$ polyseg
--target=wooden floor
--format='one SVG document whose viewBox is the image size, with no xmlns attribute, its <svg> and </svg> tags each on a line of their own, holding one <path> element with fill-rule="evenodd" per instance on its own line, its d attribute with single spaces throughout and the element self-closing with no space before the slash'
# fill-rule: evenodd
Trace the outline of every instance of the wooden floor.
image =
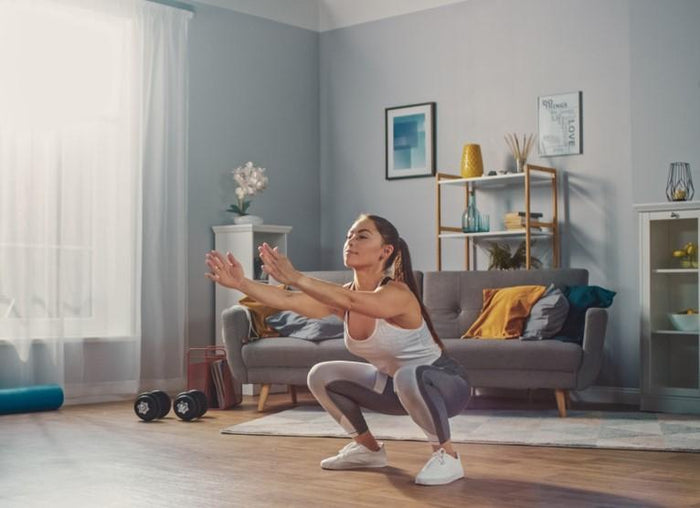
<svg viewBox="0 0 700 508">
<path fill-rule="evenodd" d="M 186 423 L 171 414 L 163 420 L 145 423 L 135 418 L 131 402 L 67 407 L 55 412 L 0 416 L 0 507 L 205 507 L 310 506 L 331 507 L 354 506 L 380 507 L 409 506 L 569 506 L 700 506 L 700 454 L 490 445 L 457 444 L 468 478 L 443 487 L 420 487 L 413 484 L 413 478 L 430 455 L 426 443 L 387 441 L 390 466 L 382 469 L 338 472 L 320 470 L 319 460 L 334 453 L 347 442 L 337 438 L 309 438 L 220 435 L 221 428 L 258 417 L 255 398 L 246 398 L 242 407 L 227 411 L 210 411 L 202 420 Z M 286 394 L 271 395 L 268 412 L 288 408 Z M 314 403 L 302 394 L 302 404 Z"/>
</svg>

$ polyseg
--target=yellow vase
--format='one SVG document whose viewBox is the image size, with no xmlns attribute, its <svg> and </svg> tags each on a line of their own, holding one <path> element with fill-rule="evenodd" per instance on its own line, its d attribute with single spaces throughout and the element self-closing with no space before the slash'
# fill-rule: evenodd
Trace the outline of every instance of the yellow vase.
<svg viewBox="0 0 700 508">
<path fill-rule="evenodd" d="M 483 164 L 480 145 L 476 144 L 466 144 L 463 148 L 461 167 L 461 176 L 464 178 L 473 178 L 483 176 Z"/>
</svg>

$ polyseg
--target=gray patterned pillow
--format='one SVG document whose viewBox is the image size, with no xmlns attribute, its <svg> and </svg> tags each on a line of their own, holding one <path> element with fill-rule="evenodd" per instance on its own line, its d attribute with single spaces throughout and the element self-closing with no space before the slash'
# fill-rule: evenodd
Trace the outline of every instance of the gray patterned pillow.
<svg viewBox="0 0 700 508">
<path fill-rule="evenodd" d="M 267 317 L 266 322 L 269 326 L 277 331 L 284 337 L 290 337 L 314 341 L 339 338 L 343 338 L 344 330 L 343 320 L 334 315 L 330 315 L 320 319 L 316 319 L 308 318 L 292 311 L 282 311 Z"/>
<path fill-rule="evenodd" d="M 550 285 L 542 297 L 534 305 L 527 320 L 520 340 L 540 340 L 550 338 L 554 336 L 560 331 L 566 320 L 569 309 L 569 303 L 566 297 L 561 290 L 556 288 L 554 285 Z"/>
</svg>

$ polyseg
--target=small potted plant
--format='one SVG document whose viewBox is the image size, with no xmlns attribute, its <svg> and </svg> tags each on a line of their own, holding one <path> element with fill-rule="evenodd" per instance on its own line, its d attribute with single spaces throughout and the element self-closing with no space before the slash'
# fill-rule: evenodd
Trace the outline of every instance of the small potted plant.
<svg viewBox="0 0 700 508">
<path fill-rule="evenodd" d="M 265 173 L 266 169 L 255 165 L 250 161 L 245 164 L 236 168 L 232 171 L 233 177 L 237 185 L 235 192 L 237 199 L 236 204 L 230 205 L 227 211 L 236 214 L 233 219 L 234 224 L 263 224 L 263 219 L 257 216 L 248 214 L 248 210 L 251 202 L 249 198 L 262 192 L 267 186 L 268 182 L 268 178 Z"/>
<path fill-rule="evenodd" d="M 508 244 L 499 244 L 495 242 L 491 242 L 488 251 L 490 255 L 490 259 L 489 270 L 512 270 L 526 268 L 526 244 L 524 240 L 517 248 L 513 254 Z M 542 264 L 539 259 L 531 255 L 530 260 L 531 267 L 536 269 L 541 268 Z"/>
</svg>

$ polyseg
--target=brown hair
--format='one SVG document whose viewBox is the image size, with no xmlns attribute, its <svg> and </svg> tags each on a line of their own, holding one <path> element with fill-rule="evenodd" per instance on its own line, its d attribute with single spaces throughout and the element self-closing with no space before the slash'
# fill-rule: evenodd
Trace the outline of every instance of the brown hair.
<svg viewBox="0 0 700 508">
<path fill-rule="evenodd" d="M 377 215 L 365 214 L 361 214 L 356 221 L 367 219 L 371 220 L 375 225 L 385 244 L 393 246 L 393 252 L 387 259 L 383 268 L 387 270 L 393 266 L 393 276 L 397 281 L 401 281 L 408 285 L 408 286 L 417 299 L 420 306 L 422 316 L 425 321 L 434 340 L 443 351 L 444 347 L 435 330 L 431 319 L 421 297 L 413 272 L 410 254 L 406 242 L 400 237 L 398 232 L 394 225 L 386 219 Z"/>
</svg>

